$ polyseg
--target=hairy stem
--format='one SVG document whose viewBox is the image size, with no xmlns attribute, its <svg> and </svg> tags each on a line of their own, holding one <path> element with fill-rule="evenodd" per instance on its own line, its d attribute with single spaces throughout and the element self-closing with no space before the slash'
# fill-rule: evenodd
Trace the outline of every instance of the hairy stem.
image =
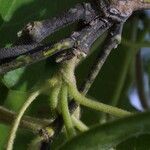
<svg viewBox="0 0 150 150">
<path fill-rule="evenodd" d="M 61 99 L 60 103 L 61 101 L 61 106 L 62 114 L 64 122 L 67 132 L 68 138 L 72 138 L 75 134 L 75 132 L 71 118 L 71 116 L 69 112 L 68 105 L 68 90 L 66 85 L 64 84 L 63 83 L 60 94 Z"/>
<path fill-rule="evenodd" d="M 60 85 L 56 85 L 53 87 L 52 88 L 50 96 L 50 108 L 53 110 L 55 110 L 57 107 L 58 102 L 58 98 L 61 86 Z"/>
<path fill-rule="evenodd" d="M 115 107 L 101 103 L 88 98 L 87 98 L 80 93 L 78 91 L 74 86 L 72 83 L 67 80 L 68 87 L 70 91 L 70 92 L 74 98 L 74 100 L 80 104 L 93 109 L 103 112 L 110 114 L 117 117 L 124 117 L 130 115 L 132 115 L 132 113 L 118 108 L 116 107 Z"/>
<path fill-rule="evenodd" d="M 12 127 L 11 132 L 10 130 L 10 135 L 8 141 L 6 150 L 12 150 L 13 148 L 14 141 L 16 136 L 16 133 L 20 123 L 21 119 L 24 114 L 26 110 L 30 105 L 36 98 L 41 92 L 41 90 L 39 90 L 37 91 L 32 93 L 22 107 L 19 112 L 18 115 L 17 115 Z"/>
<path fill-rule="evenodd" d="M 73 123 L 76 128 L 82 132 L 87 131 L 89 129 L 83 122 L 78 119 L 73 115 L 71 117 Z"/>
</svg>

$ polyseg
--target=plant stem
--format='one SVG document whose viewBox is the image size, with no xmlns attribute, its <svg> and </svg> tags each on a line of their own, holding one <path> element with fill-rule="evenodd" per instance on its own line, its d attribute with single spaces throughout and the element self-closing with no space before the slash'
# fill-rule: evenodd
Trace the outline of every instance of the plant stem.
<svg viewBox="0 0 150 150">
<path fill-rule="evenodd" d="M 89 128 L 81 121 L 74 116 L 72 114 L 71 119 L 72 117 L 72 121 L 75 127 L 79 130 L 83 132 L 88 130 Z"/>
<path fill-rule="evenodd" d="M 0 70 L 0 74 L 3 74 L 11 70 L 17 69 L 17 68 L 29 65 L 47 58 L 59 52 L 61 52 L 73 47 L 74 43 L 74 39 L 73 41 L 71 38 L 67 38 L 65 39 L 60 41 L 51 46 L 51 44 L 50 44 L 47 46 L 42 46 L 36 47 L 36 52 L 31 54 L 31 53 L 25 55 L 25 56 L 17 58 L 19 59 L 14 59 L 9 62 L 7 62 L 0 64 L 1 66 Z M 7 51 L 11 52 L 11 47 L 10 50 Z"/>
<path fill-rule="evenodd" d="M 37 149 L 35 150 L 43 149 L 41 147 L 41 143 L 44 142 L 48 143 L 51 136 L 52 137 L 54 135 L 54 131 L 53 127 L 47 126 L 47 127 L 40 130 L 39 133 L 40 133 L 37 137 L 33 139 L 29 145 L 28 150 L 30 150 Z"/>
<path fill-rule="evenodd" d="M 64 122 L 67 132 L 68 137 L 71 138 L 75 135 L 75 132 L 71 118 L 71 116 L 69 112 L 68 105 L 68 90 L 66 84 L 63 84 L 61 90 L 60 95 L 61 99 L 60 103 L 61 101 L 61 106 L 62 114 Z"/>
<path fill-rule="evenodd" d="M 27 129 L 35 133 L 44 126 L 46 126 L 51 123 L 50 121 L 46 120 L 42 120 L 40 119 L 27 116 L 24 116 L 21 121 L 20 123 L 20 127 Z M 1 106 L 0 107 L 0 122 L 6 124 L 10 125 L 16 116 L 16 113 L 5 108 Z"/>
<path fill-rule="evenodd" d="M 78 91 L 71 82 L 67 81 L 68 87 L 71 93 L 74 98 L 74 100 L 82 105 L 83 105 L 90 108 L 100 111 L 113 115 L 117 117 L 124 117 L 130 115 L 132 115 L 132 113 L 124 110 L 120 109 L 119 108 L 108 105 L 95 101 L 91 99 L 87 98 L 80 93 Z"/>
<path fill-rule="evenodd" d="M 55 110 L 57 106 L 58 102 L 58 98 L 61 86 L 60 85 L 56 85 L 50 89 L 53 89 L 51 90 L 50 99 L 50 108 L 53 110 Z"/>
<path fill-rule="evenodd" d="M 21 119 L 24 114 L 26 110 L 30 105 L 36 98 L 41 92 L 41 90 L 37 90 L 39 91 L 36 91 L 32 93 L 31 94 L 20 110 L 18 114 L 19 115 L 17 115 L 12 127 L 8 141 L 6 150 L 12 150 L 13 148 L 14 141 L 16 136 L 16 133 L 20 123 Z"/>
<path fill-rule="evenodd" d="M 113 26 L 112 27 L 110 31 L 112 32 L 108 33 L 108 34 L 102 45 L 101 50 L 96 58 L 96 59 L 93 64 L 91 68 L 90 69 L 89 73 L 83 85 L 80 90 L 85 96 L 86 94 L 89 90 L 96 78 L 105 62 L 107 58 L 113 49 L 116 48 L 121 41 L 121 37 L 123 25 L 123 23 L 121 23 Z"/>
</svg>

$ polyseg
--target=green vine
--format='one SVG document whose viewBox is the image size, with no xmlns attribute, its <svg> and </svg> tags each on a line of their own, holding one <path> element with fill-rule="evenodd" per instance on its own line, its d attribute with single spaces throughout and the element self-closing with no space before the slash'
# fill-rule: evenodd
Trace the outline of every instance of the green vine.
<svg viewBox="0 0 150 150">
<path fill-rule="evenodd" d="M 77 65 L 80 59 L 76 56 L 70 60 L 66 61 L 60 65 L 60 67 L 58 70 L 51 79 L 47 80 L 48 85 L 50 92 L 51 90 L 50 99 L 50 109 L 51 109 L 58 113 L 58 112 L 62 115 L 67 134 L 68 138 L 71 138 L 75 136 L 75 127 L 79 130 L 83 132 L 88 130 L 88 127 L 79 119 L 77 119 L 73 114 L 72 117 L 69 111 L 68 104 L 70 97 L 72 98 L 78 103 L 89 108 L 103 112 L 118 117 L 123 117 L 128 116 L 133 114 L 129 112 L 115 107 L 104 104 L 94 100 L 88 98 L 81 94 L 77 89 L 76 81 L 74 73 L 76 65 Z M 39 90 L 37 91 L 32 93 L 28 100 L 25 103 L 22 107 L 17 116 L 13 125 L 13 127 L 11 131 L 6 150 L 12 150 L 14 141 L 16 136 L 16 133 L 20 123 L 21 119 L 24 114 L 26 110 L 30 105 L 43 90 Z M 51 126 L 45 128 L 46 133 L 48 134 L 46 138 L 49 138 L 54 135 L 54 131 L 53 127 L 49 127 Z M 32 143 L 30 146 L 31 148 L 36 143 L 44 140 L 44 137 L 37 137 Z M 46 83 L 46 87 L 42 88 L 47 90 L 47 85 Z"/>
</svg>

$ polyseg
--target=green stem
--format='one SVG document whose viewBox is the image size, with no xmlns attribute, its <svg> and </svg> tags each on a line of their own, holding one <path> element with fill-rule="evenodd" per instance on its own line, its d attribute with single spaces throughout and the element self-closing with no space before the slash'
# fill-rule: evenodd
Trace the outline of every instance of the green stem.
<svg viewBox="0 0 150 150">
<path fill-rule="evenodd" d="M 82 132 L 87 131 L 89 128 L 81 121 L 74 116 L 72 114 L 71 119 L 72 117 L 72 121 L 75 127 Z"/>
<path fill-rule="evenodd" d="M 70 138 L 74 137 L 75 133 L 75 132 L 71 118 L 69 111 L 68 104 L 68 90 L 66 84 L 63 84 L 61 90 L 60 95 L 61 101 L 60 99 L 61 105 L 62 114 L 64 122 L 67 132 L 68 137 Z"/>
<path fill-rule="evenodd" d="M 61 86 L 60 85 L 56 85 L 50 89 L 53 89 L 51 90 L 50 99 L 50 106 L 52 110 L 55 110 L 57 107 L 58 102 L 58 98 Z"/>
<path fill-rule="evenodd" d="M 41 92 L 41 90 L 39 90 L 37 91 L 32 93 L 22 107 L 17 115 L 12 127 L 8 141 L 6 150 L 12 150 L 13 148 L 13 146 L 16 135 L 17 130 L 21 121 L 21 119 L 24 114 L 26 110 L 30 105 L 36 98 Z"/>
<path fill-rule="evenodd" d="M 118 108 L 116 107 L 115 107 L 101 103 L 88 98 L 87 98 L 80 93 L 78 91 L 74 86 L 72 83 L 67 80 L 68 87 L 70 91 L 70 92 L 74 98 L 75 100 L 76 101 L 82 105 L 83 105 L 90 108 L 103 112 L 113 115 L 117 117 L 124 117 L 130 115 L 132 115 L 132 113 Z"/>
</svg>

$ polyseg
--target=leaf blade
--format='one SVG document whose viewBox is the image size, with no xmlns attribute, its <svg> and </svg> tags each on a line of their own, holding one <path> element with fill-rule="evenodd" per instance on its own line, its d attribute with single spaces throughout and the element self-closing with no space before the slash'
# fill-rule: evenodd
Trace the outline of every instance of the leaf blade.
<svg viewBox="0 0 150 150">
<path fill-rule="evenodd" d="M 104 149 L 105 150 L 115 146 L 121 142 L 129 138 L 130 137 L 139 135 L 145 133 L 150 133 L 150 123 L 149 119 L 150 115 L 150 112 L 146 112 L 148 113 L 142 113 L 131 117 L 120 119 L 116 121 L 111 122 L 103 125 L 99 125 L 88 131 L 74 138 L 61 147 L 60 150 L 66 150 L 71 148 L 73 150 L 80 150 L 80 149 L 84 150 L 84 149 L 88 150 L 92 149 L 93 150 L 101 149 L 102 150 Z"/>
</svg>

